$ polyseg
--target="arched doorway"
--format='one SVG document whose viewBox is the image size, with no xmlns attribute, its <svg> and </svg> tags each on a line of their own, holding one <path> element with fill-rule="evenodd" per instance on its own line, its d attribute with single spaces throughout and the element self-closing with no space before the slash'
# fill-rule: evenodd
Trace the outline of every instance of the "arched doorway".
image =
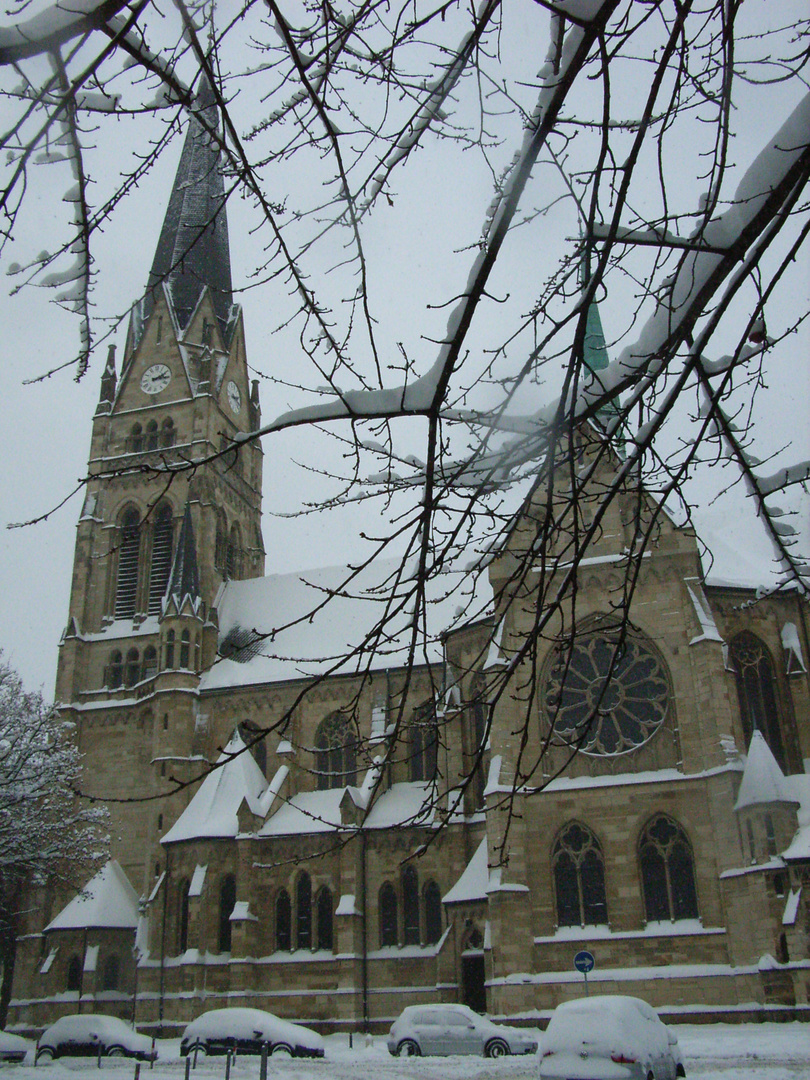
<svg viewBox="0 0 810 1080">
<path fill-rule="evenodd" d="M 485 1013 L 487 1004 L 486 999 L 485 974 L 483 939 L 482 932 L 472 925 L 465 937 L 465 941 L 461 956 L 461 986 L 463 1003 L 475 1011 L 481 1013 Z"/>
</svg>

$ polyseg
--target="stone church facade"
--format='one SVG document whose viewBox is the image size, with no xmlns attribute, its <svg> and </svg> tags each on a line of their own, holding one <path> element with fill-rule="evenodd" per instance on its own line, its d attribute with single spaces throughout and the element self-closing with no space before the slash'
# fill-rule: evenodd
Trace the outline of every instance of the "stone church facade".
<svg viewBox="0 0 810 1080">
<path fill-rule="evenodd" d="M 597 959 L 589 982 L 596 991 L 639 994 L 664 1012 L 700 1017 L 807 1014 L 810 977 L 810 702 L 806 601 L 791 590 L 754 601 L 753 584 L 704 574 L 696 537 L 645 498 L 635 512 L 656 519 L 649 546 L 639 555 L 631 622 L 623 629 L 612 614 L 634 535 L 629 494 L 612 502 L 578 572 L 576 638 L 566 637 L 567 608 L 536 635 L 541 586 L 530 555 L 535 517 L 549 510 L 542 485 L 489 570 L 490 605 L 435 639 L 411 667 L 397 632 L 375 637 L 381 601 L 393 579 L 384 565 L 373 582 L 338 568 L 266 577 L 261 531 L 262 449 L 240 439 L 261 423 L 257 385 L 249 379 L 241 311 L 232 299 L 227 227 L 217 152 L 192 118 L 145 297 L 133 314 L 121 364 L 111 349 L 92 426 L 87 494 L 78 525 L 69 619 L 60 646 L 56 694 L 85 754 L 85 790 L 110 805 L 113 858 L 80 898 L 37 896 L 19 944 L 9 1023 L 37 1029 L 56 1015 L 78 1011 L 115 1012 L 150 1030 L 174 1031 L 207 1008 L 247 1003 L 328 1029 L 382 1028 L 409 1002 L 460 1000 L 500 1017 L 537 1016 L 583 990 L 571 958 L 585 948 Z M 577 512 L 593 516 L 618 463 L 595 429 L 576 434 L 576 462 L 591 465 L 592 481 Z M 172 465 L 202 457 L 207 465 L 173 474 Z M 368 644 L 353 662 L 342 651 L 362 639 Z"/>
</svg>

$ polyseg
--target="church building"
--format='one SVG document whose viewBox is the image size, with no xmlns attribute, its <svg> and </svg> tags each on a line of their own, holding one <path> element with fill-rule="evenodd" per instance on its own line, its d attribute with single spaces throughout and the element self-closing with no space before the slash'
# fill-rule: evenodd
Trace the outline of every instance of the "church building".
<svg viewBox="0 0 810 1080">
<path fill-rule="evenodd" d="M 56 695 L 84 754 L 84 791 L 110 806 L 111 859 L 79 896 L 37 896 L 19 943 L 8 1023 L 36 1031 L 60 1014 L 110 1012 L 169 1036 L 208 1008 L 247 1004 L 327 1030 L 383 1030 L 407 1004 L 459 1000 L 499 1018 L 538 1018 L 584 989 L 572 958 L 583 949 L 593 954 L 592 991 L 640 995 L 667 1016 L 719 1019 L 807 1015 L 810 980 L 810 709 L 808 604 L 797 589 L 758 597 L 756 579 L 703 561 L 695 534 L 642 494 L 599 501 L 620 461 L 595 425 L 577 432 L 571 459 L 591 477 L 576 513 L 602 523 L 577 571 L 576 632 L 568 635 L 570 605 L 535 632 L 548 587 L 532 557 L 538 519 L 549 512 L 549 491 L 542 483 L 488 569 L 474 617 L 458 619 L 454 597 L 436 597 L 428 639 L 409 664 L 407 589 L 395 562 L 267 575 L 261 529 L 263 448 L 242 438 L 260 426 L 258 384 L 249 377 L 242 311 L 233 301 L 227 219 L 218 151 L 195 114 L 190 123 L 144 298 L 133 310 L 121 361 L 110 348 L 91 434 L 86 495 L 78 524 L 70 608 L 60 647 Z M 612 599 L 621 594 L 639 517 L 648 515 L 650 543 L 638 555 L 630 620 L 617 620 Z M 209 127 L 217 125 L 213 97 L 204 86 L 199 100 Z"/>
</svg>

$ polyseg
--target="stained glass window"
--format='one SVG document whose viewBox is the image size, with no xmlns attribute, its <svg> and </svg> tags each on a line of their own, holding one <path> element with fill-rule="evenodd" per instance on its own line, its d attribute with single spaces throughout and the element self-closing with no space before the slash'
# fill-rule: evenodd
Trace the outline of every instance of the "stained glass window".
<svg viewBox="0 0 810 1080">
<path fill-rule="evenodd" d="M 552 858 L 557 908 L 557 921 L 559 926 L 607 924 L 607 911 L 603 855 L 597 839 L 589 829 L 575 822 L 566 826 L 558 837 L 553 849 Z"/>
<path fill-rule="evenodd" d="M 651 819 L 642 833 L 639 845 L 639 860 L 647 921 L 672 921 L 699 917 L 692 851 L 687 837 L 681 826 L 664 814 Z"/>
</svg>

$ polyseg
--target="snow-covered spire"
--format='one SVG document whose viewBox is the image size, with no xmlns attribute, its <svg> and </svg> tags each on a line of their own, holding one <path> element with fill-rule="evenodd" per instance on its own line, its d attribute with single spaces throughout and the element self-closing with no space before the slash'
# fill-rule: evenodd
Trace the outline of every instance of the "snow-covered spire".
<svg viewBox="0 0 810 1080">
<path fill-rule="evenodd" d="M 742 780 L 735 806 L 736 811 L 759 804 L 795 801 L 789 793 L 784 775 L 764 737 L 759 730 L 755 730 L 752 736 Z"/>
<path fill-rule="evenodd" d="M 187 599 L 193 611 L 197 611 L 201 601 L 199 573 L 193 527 L 189 502 L 187 502 L 169 579 L 164 605 L 164 612 L 168 602 L 173 601 L 177 611 L 180 612 Z"/>
<path fill-rule="evenodd" d="M 96 416 L 109 414 L 115 397 L 117 381 L 115 363 L 115 344 L 109 344 L 107 359 L 101 382 L 99 402 L 96 412 Z"/>
<path fill-rule="evenodd" d="M 185 330 L 204 290 L 209 289 L 223 338 L 227 343 L 232 327 L 232 285 L 225 198 L 220 147 L 210 132 L 219 131 L 219 115 L 213 91 L 206 77 L 202 74 L 172 191 L 150 273 L 145 301 L 144 323 L 154 305 L 155 291 L 165 282 L 177 325 L 181 331 Z"/>
</svg>

